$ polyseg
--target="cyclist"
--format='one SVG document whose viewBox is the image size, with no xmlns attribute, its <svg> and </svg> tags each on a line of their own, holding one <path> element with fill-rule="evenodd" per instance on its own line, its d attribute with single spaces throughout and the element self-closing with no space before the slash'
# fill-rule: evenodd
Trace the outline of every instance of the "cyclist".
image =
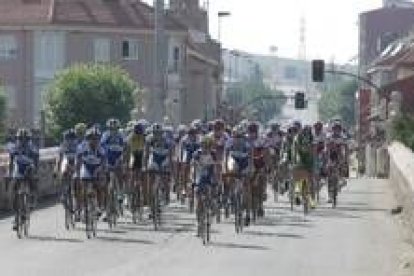
<svg viewBox="0 0 414 276">
<path fill-rule="evenodd" d="M 213 149 L 215 152 L 217 160 L 217 165 L 218 183 L 224 186 L 220 187 L 219 186 L 220 192 L 224 189 L 225 184 L 222 178 L 224 155 L 225 147 L 229 138 L 229 136 L 226 131 L 225 127 L 225 123 L 222 119 L 218 119 L 213 122 L 212 123 L 212 130 L 209 135 L 213 143 Z M 220 219 L 219 216 L 218 219 Z"/>
<path fill-rule="evenodd" d="M 323 129 L 323 123 L 319 121 L 314 124 L 313 129 L 313 148 L 312 152 L 313 156 L 313 180 L 314 190 L 318 196 L 320 191 L 321 187 L 320 183 L 322 178 L 326 176 L 326 154 L 325 150 L 326 142 L 326 135 Z M 313 199 L 316 196 L 313 194 Z"/>
<path fill-rule="evenodd" d="M 59 155 L 57 159 L 56 158 L 56 163 L 53 176 L 55 178 L 59 176 L 63 190 L 62 189 L 61 199 L 63 204 L 66 209 L 73 213 L 77 210 L 79 210 L 77 205 L 79 201 L 79 187 L 74 180 L 73 182 L 76 170 L 75 166 L 78 143 L 75 131 L 73 129 L 69 129 L 63 133 L 63 140 L 60 146 L 59 151 Z M 76 200 L 72 200 L 72 193 L 74 194 Z M 77 211 L 75 214 L 77 215 Z"/>
<path fill-rule="evenodd" d="M 124 165 L 125 161 L 123 157 L 126 150 L 126 145 L 124 137 L 120 131 L 120 122 L 116 119 L 112 118 L 107 121 L 106 125 L 107 129 L 103 134 L 100 141 L 100 146 L 104 149 L 107 160 L 107 167 L 108 171 L 107 180 L 110 181 L 110 176 L 109 172 L 113 171 L 116 178 L 116 184 L 114 188 L 117 193 L 118 199 L 118 207 L 122 207 L 124 200 L 124 194 L 126 191 L 126 187 L 124 187 L 125 178 L 124 177 Z M 105 192 L 105 187 L 99 187 Z"/>
<path fill-rule="evenodd" d="M 184 197 L 187 193 L 192 197 L 193 195 L 186 190 L 190 187 L 187 187 L 188 180 L 190 179 L 190 164 L 194 154 L 200 147 L 200 137 L 196 127 L 192 126 L 189 130 L 187 134 L 182 139 L 180 144 L 180 148 L 181 152 L 180 151 L 181 171 L 182 173 L 181 186 L 179 189 Z"/>
<path fill-rule="evenodd" d="M 138 186 L 135 185 L 143 185 L 144 180 L 142 172 L 143 168 L 143 162 L 145 146 L 145 125 L 142 121 L 138 121 L 133 123 L 130 127 L 132 128 L 129 134 L 126 139 L 127 141 L 127 152 L 126 156 L 129 156 L 129 167 L 131 171 L 130 180 L 131 186 L 130 184 L 131 189 Z M 144 202 L 144 206 L 148 203 Z"/>
<path fill-rule="evenodd" d="M 188 132 L 188 129 L 186 125 L 179 125 L 174 135 L 174 139 L 175 149 L 173 153 L 174 161 L 174 191 L 177 195 L 178 199 L 181 196 L 179 191 L 180 187 L 180 180 L 181 182 L 180 175 L 182 170 L 181 155 L 181 142 L 184 136 L 186 136 Z"/>
<path fill-rule="evenodd" d="M 283 192 L 278 190 L 279 188 L 278 184 L 281 179 L 281 174 L 280 165 L 281 153 L 283 138 L 283 133 L 280 128 L 280 124 L 275 122 L 271 124 L 266 136 L 266 144 L 268 148 L 268 155 L 267 162 L 268 166 L 268 171 L 272 176 L 273 184 L 275 192 Z"/>
<path fill-rule="evenodd" d="M 346 177 L 346 173 L 348 166 L 348 146 L 345 139 L 343 135 L 343 128 L 341 123 L 339 120 L 335 120 L 332 124 L 332 128 L 331 132 L 328 136 L 328 143 L 327 147 L 328 153 L 328 162 L 330 167 L 330 171 L 332 174 L 332 169 L 338 170 L 339 176 Z M 346 184 L 346 180 L 342 179 L 342 186 Z"/>
<path fill-rule="evenodd" d="M 294 180 L 298 186 L 296 186 L 296 192 L 302 196 L 296 198 L 298 204 L 300 204 L 301 200 L 308 200 L 311 191 L 310 187 L 311 183 L 311 177 L 313 169 L 313 158 L 312 151 L 313 139 L 312 130 L 311 126 L 307 125 L 301 129 L 297 135 L 296 146 L 296 158 L 297 162 L 295 168 Z M 311 201 L 307 202 L 312 205 Z"/>
<path fill-rule="evenodd" d="M 196 193 L 197 203 L 196 214 L 199 221 L 200 216 L 200 212 L 202 209 L 202 195 L 206 196 L 210 201 L 206 205 L 210 208 L 214 207 L 213 204 L 215 193 L 214 189 L 215 189 L 217 182 L 217 173 L 216 168 L 217 160 L 216 155 L 213 149 L 213 142 L 212 138 L 208 136 L 204 136 L 201 140 L 201 148 L 195 152 L 192 161 L 193 166 L 195 170 L 195 175 Z"/>
<path fill-rule="evenodd" d="M 79 180 L 81 187 L 80 198 L 79 202 L 82 203 L 84 198 L 86 197 L 86 191 L 84 186 L 85 182 L 90 181 L 94 181 L 94 192 L 96 193 L 97 197 L 99 212 L 98 210 L 100 216 L 102 210 L 105 208 L 105 192 L 99 184 L 98 179 L 100 178 L 100 174 L 105 170 L 106 160 L 106 156 L 105 151 L 100 145 L 100 140 L 101 134 L 98 128 L 91 128 L 86 131 L 85 136 L 84 142 L 78 145 L 76 162 L 76 175 Z"/>
<path fill-rule="evenodd" d="M 149 195 L 153 193 L 151 184 L 154 183 L 155 178 L 156 174 L 161 174 L 166 200 L 168 203 L 169 199 L 169 191 L 168 174 L 171 173 L 172 159 L 172 149 L 171 142 L 164 134 L 163 125 L 156 123 L 152 127 L 152 133 L 146 138 L 145 155 L 144 159 L 148 173 L 149 172 L 147 184 L 145 186 L 144 197 L 149 198 Z M 144 201 L 149 202 L 148 200 Z"/>
<path fill-rule="evenodd" d="M 230 180 L 235 180 L 236 177 L 241 178 L 243 183 L 243 194 L 245 203 L 248 199 L 248 195 L 245 191 L 248 185 L 248 179 L 251 169 L 252 159 L 250 145 L 247 140 L 244 130 L 241 126 L 236 126 L 233 130 L 232 134 L 227 143 L 225 150 L 225 155 L 224 160 L 226 176 L 227 174 L 230 178 Z M 228 203 L 232 198 L 233 191 L 234 185 L 234 181 L 226 181 L 226 184 L 224 192 L 224 199 L 223 201 Z M 245 225 L 250 225 L 250 214 L 246 207 Z M 224 207 L 226 207 L 226 217 L 228 213 L 228 205 Z"/>
<path fill-rule="evenodd" d="M 257 208 L 257 210 L 252 210 L 253 213 L 257 211 L 257 215 L 260 217 L 264 216 L 264 211 L 263 204 L 266 199 L 266 155 L 267 149 L 265 140 L 259 135 L 259 129 L 260 125 L 256 122 L 252 122 L 248 124 L 248 129 L 247 138 L 250 145 L 252 151 L 253 165 L 253 173 L 250 185 L 252 195 L 251 203 L 257 202 L 257 206 L 250 206 L 253 208 Z"/>
<path fill-rule="evenodd" d="M 9 178 L 14 181 L 15 180 L 27 179 L 29 186 L 30 196 L 32 207 L 34 207 L 35 197 L 36 192 L 37 194 L 37 188 L 36 177 L 39 160 L 39 151 L 34 145 L 31 140 L 31 134 L 26 128 L 22 128 L 17 130 L 15 142 L 16 143 L 9 145 Z M 16 200 L 13 200 L 13 205 L 14 211 L 17 211 L 17 204 Z M 13 220 L 13 230 L 17 230 L 17 222 Z M 14 195 L 16 195 L 18 186 L 14 184 Z"/>
<path fill-rule="evenodd" d="M 79 143 L 78 142 L 76 133 L 73 129 L 69 129 L 63 133 L 63 140 L 60 146 L 59 151 L 59 155 L 57 159 L 55 170 L 55 175 L 56 175 L 60 172 L 63 176 L 67 171 L 67 166 L 73 165 L 75 160 L 77 148 Z"/>
<path fill-rule="evenodd" d="M 79 123 L 75 125 L 74 129 L 76 137 L 76 138 L 78 145 L 82 143 L 84 140 L 87 128 L 86 124 L 82 123 Z"/>
<path fill-rule="evenodd" d="M 143 167 L 143 161 L 145 145 L 145 126 L 142 121 L 138 121 L 132 126 L 133 128 L 127 138 L 127 147 L 130 158 L 130 165 L 131 169 L 135 172 L 140 172 Z"/>
</svg>

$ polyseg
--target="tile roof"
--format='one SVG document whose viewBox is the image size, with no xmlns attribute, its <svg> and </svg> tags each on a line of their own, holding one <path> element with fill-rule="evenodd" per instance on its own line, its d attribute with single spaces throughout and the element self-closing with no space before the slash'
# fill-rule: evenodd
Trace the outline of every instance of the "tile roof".
<svg viewBox="0 0 414 276">
<path fill-rule="evenodd" d="M 48 23 L 50 19 L 50 9 L 52 5 L 53 0 L 0 0 L 0 25 L 15 25 L 24 23 L 27 24 L 39 24 Z"/>
<path fill-rule="evenodd" d="M 45 23 L 62 25 L 87 26 L 144 29 L 153 28 L 154 24 L 153 19 L 154 9 L 150 6 L 138 0 L 0 0 L 0 24 L 7 25 L 20 25 Z M 170 30 L 186 30 L 185 26 L 172 17 L 167 15 L 165 22 L 166 28 Z"/>
</svg>

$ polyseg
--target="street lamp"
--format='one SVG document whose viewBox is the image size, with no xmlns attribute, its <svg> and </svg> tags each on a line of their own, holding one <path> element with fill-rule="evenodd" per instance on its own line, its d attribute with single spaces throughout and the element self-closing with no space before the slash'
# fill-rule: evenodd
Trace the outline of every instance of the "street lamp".
<svg viewBox="0 0 414 276">
<path fill-rule="evenodd" d="M 219 11 L 218 14 L 218 41 L 221 49 L 221 24 L 222 18 L 227 17 L 228 17 L 232 14 L 228 11 Z M 222 74 L 218 74 L 220 75 L 219 80 L 219 88 L 216 95 L 216 102 L 219 103 L 220 103 L 222 97 L 223 91 L 223 76 Z M 222 53 L 220 50 L 220 70 L 222 70 L 223 66 Z"/>
<path fill-rule="evenodd" d="M 227 17 L 228 17 L 232 14 L 228 11 L 219 11 L 218 14 L 218 39 L 219 43 L 221 40 L 221 24 L 222 18 Z"/>
</svg>

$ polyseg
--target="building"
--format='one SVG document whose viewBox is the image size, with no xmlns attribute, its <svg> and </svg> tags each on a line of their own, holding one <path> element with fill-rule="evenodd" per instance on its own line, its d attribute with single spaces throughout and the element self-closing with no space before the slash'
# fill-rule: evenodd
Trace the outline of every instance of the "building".
<svg viewBox="0 0 414 276">
<path fill-rule="evenodd" d="M 361 146 L 359 154 L 360 158 L 368 170 L 368 175 L 376 175 L 375 166 L 379 149 L 384 147 L 383 142 L 383 138 L 378 139 L 383 124 L 384 116 L 382 111 L 386 105 L 378 92 L 379 88 L 393 81 L 392 73 L 372 67 L 380 56 L 385 54 L 391 44 L 399 39 L 406 37 L 414 27 L 414 6 L 410 1 L 386 0 L 383 1 L 384 7 L 360 14 L 359 21 L 359 75 L 368 80 L 368 82 L 360 82 L 358 118 L 358 141 Z M 394 49 L 391 53 L 392 55 L 401 49 Z M 367 85 L 369 81 L 375 85 Z M 375 121 L 379 119 L 383 122 Z"/>
<path fill-rule="evenodd" d="M 384 7 L 360 14 L 359 19 L 359 57 L 360 73 L 364 75 L 370 65 L 385 49 L 389 44 L 398 39 L 407 36 L 414 25 L 414 6 L 403 6 L 395 4 L 403 1 L 393 1 L 384 1 Z"/>
<path fill-rule="evenodd" d="M 383 6 L 386 7 L 399 7 L 408 8 L 406 7 L 412 8 L 414 7 L 414 3 L 410 1 L 404 0 L 383 0 Z"/>
<path fill-rule="evenodd" d="M 11 118 L 17 124 L 32 125 L 38 123 L 45 88 L 59 70 L 80 62 L 100 62 L 120 65 L 149 93 L 153 93 L 154 81 L 154 8 L 138 0 L 0 0 L 0 78 L 7 93 Z M 166 68 L 163 78 L 166 92 L 159 100 L 159 111 L 164 110 L 174 123 L 191 120 L 204 114 L 201 107 L 206 103 L 214 110 L 218 91 L 217 79 L 219 74 L 220 46 L 211 39 L 206 29 L 194 32 L 195 23 L 183 17 L 184 14 L 206 13 L 194 0 L 171 0 L 171 9 L 167 10 L 164 21 Z M 199 18 L 193 17 L 194 22 L 198 22 Z M 207 16 L 200 19 L 207 20 Z M 198 66 L 203 69 L 197 71 Z M 199 26 L 208 24 L 204 22 Z"/>
</svg>

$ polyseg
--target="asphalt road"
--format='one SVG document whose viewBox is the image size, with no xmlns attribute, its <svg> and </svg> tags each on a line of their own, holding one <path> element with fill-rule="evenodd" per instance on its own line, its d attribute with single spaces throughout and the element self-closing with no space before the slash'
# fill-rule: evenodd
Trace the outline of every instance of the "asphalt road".
<svg viewBox="0 0 414 276">
<path fill-rule="evenodd" d="M 305 218 L 300 210 L 291 213 L 286 201 L 277 204 L 269 203 L 265 218 L 246 229 L 242 235 L 235 235 L 232 220 L 213 226 L 213 240 L 211 245 L 204 247 L 195 235 L 195 218 L 183 208 L 173 204 L 166 215 L 167 220 L 160 232 L 154 232 L 151 224 L 131 225 L 127 219 L 111 233 L 103 222 L 99 226 L 98 238 L 94 240 L 87 240 L 81 228 L 68 233 L 63 227 L 63 214 L 61 206 L 50 207 L 34 212 L 30 239 L 18 240 L 11 230 L 11 218 L 0 220 L 0 275 L 60 275 L 178 275 L 182 276 L 191 275 L 203 276 L 224 275 L 250 276 L 254 275 L 337 276 L 385 276 L 396 275 L 398 265 L 400 237 L 398 225 L 388 211 L 393 205 L 390 189 L 386 181 L 362 179 L 364 180 L 352 180 L 340 196 L 338 209 L 334 210 L 324 204 Z"/>
</svg>

